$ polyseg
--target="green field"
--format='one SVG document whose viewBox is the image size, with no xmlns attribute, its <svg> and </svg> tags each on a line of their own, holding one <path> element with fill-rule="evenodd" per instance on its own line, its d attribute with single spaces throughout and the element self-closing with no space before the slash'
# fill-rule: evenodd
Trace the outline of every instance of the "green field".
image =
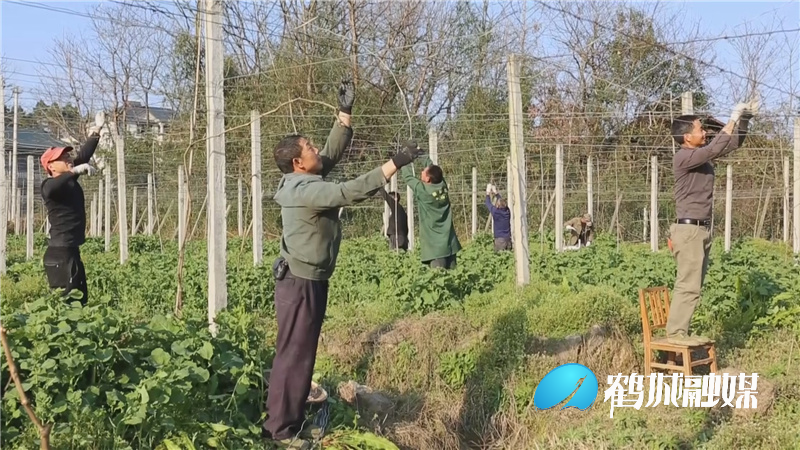
<svg viewBox="0 0 800 450">
<path fill-rule="evenodd" d="M 458 269 L 449 273 L 423 268 L 416 253 L 394 255 L 380 238 L 345 240 L 330 290 L 328 316 L 323 329 L 315 377 L 331 393 L 329 430 L 323 449 L 457 449 L 462 448 L 551 449 L 652 448 L 775 449 L 800 448 L 800 347 L 800 270 L 786 245 L 759 241 L 736 242 L 730 254 L 721 253 L 721 242 L 715 242 L 701 305 L 695 315 L 694 329 L 718 340 L 719 366 L 757 373 L 774 386 L 774 400 L 766 411 L 687 408 L 615 408 L 613 420 L 603 399 L 608 374 L 643 372 L 641 327 L 637 293 L 640 287 L 673 284 L 675 265 L 667 250 L 652 254 L 647 246 L 602 240 L 580 252 L 552 253 L 549 238 L 531 237 L 531 284 L 518 290 L 513 283 L 513 255 L 492 253 L 490 236 L 481 235 L 459 254 Z M 24 262 L 24 240 L 11 239 L 8 274 L 2 280 L 2 319 L 26 389 L 38 418 L 53 425 L 51 444 L 53 449 L 228 449 L 271 448 L 258 436 L 266 399 L 262 373 L 270 367 L 275 331 L 271 262 L 277 254 L 276 242 L 266 243 L 264 267 L 254 268 L 248 242 L 236 239 L 228 241 L 228 309 L 218 317 L 220 333 L 213 339 L 206 328 L 207 271 L 204 242 L 188 243 L 182 317 L 174 317 L 177 251 L 174 243 L 136 236 L 131 239 L 129 263 L 120 267 L 117 252 L 103 253 L 102 239 L 90 239 L 83 247 L 91 299 L 89 308 L 68 305 L 48 294 L 40 261 L 45 239 L 38 235 L 35 259 Z M 536 385 L 551 368 L 574 361 L 592 368 L 601 385 L 596 402 L 589 410 L 537 411 L 532 401 Z M 9 449 L 38 449 L 37 431 L 21 407 L 3 358 L 2 442 Z M 338 384 L 352 379 L 387 396 L 394 404 L 385 412 L 350 406 L 337 396 Z M 589 339 L 579 350 L 568 346 L 568 336 L 585 333 L 596 324 L 607 330 L 605 338 Z"/>
</svg>

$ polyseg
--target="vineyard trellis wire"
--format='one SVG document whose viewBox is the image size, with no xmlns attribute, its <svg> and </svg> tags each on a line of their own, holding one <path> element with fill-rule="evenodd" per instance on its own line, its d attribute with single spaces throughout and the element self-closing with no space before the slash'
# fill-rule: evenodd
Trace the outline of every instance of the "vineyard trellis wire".
<svg viewBox="0 0 800 450">
<path fill-rule="evenodd" d="M 541 56 L 528 53 L 524 36 L 488 43 L 483 51 L 480 43 L 490 35 L 484 27 L 449 36 L 444 29 L 424 35 L 417 42 L 380 49 L 370 41 L 360 47 L 362 62 L 351 68 L 352 54 L 348 54 L 349 36 L 338 28 L 318 23 L 306 24 L 302 14 L 285 23 L 282 32 L 266 31 L 263 37 L 292 45 L 316 45 L 317 52 L 290 58 L 275 52 L 264 67 L 247 72 L 243 66 L 226 72 L 226 185 L 228 230 L 231 235 L 252 233 L 250 137 L 251 110 L 270 111 L 261 117 L 263 220 L 265 238 L 280 236 L 279 210 L 270 197 L 280 175 L 269 159 L 270 145 L 291 129 L 323 140 L 333 119 L 328 103 L 335 76 L 353 68 L 363 72 L 354 117 L 355 138 L 349 152 L 331 176 L 337 179 L 351 178 L 386 160 L 404 132 L 424 142 L 429 128 L 438 130 L 439 159 L 450 185 L 457 232 L 467 240 L 472 231 L 473 167 L 477 170 L 477 186 L 490 182 L 507 186 L 506 160 L 509 147 L 507 91 L 502 82 L 508 54 L 521 54 L 525 121 L 524 138 L 529 229 L 536 232 L 542 222 L 547 233 L 560 228 L 554 223 L 555 145 L 564 145 L 563 204 L 564 219 L 587 212 L 589 171 L 592 167 L 592 211 L 599 230 L 613 234 L 618 241 L 647 241 L 652 173 L 658 174 L 656 198 L 658 213 L 657 234 L 663 245 L 674 210 L 671 194 L 671 144 L 666 123 L 681 111 L 680 96 L 664 79 L 646 87 L 634 80 L 615 77 L 613 71 L 590 73 L 596 85 L 621 99 L 615 104 L 575 101 L 573 93 L 559 86 L 570 71 L 570 51 Z M 792 137 L 784 123 L 794 114 L 782 107 L 760 112 L 743 148 L 720 163 L 734 166 L 732 239 L 748 236 L 790 241 L 786 223 L 796 201 L 786 184 Z M 187 147 L 204 145 L 206 137 L 190 142 L 191 133 L 205 134 L 201 124 L 194 131 L 186 121 L 185 110 L 179 109 L 164 131 L 140 125 L 126 139 L 127 204 L 132 207 L 136 189 L 137 221 L 128 226 L 140 234 L 149 220 L 143 209 L 149 188 L 153 193 L 154 231 L 164 240 L 178 239 L 178 155 Z M 442 93 L 442 86 L 415 84 L 389 55 L 420 47 L 446 46 L 459 39 L 471 45 L 484 73 L 467 85 L 444 117 L 419 107 L 417 90 L 432 89 L 431 99 Z M 118 15 L 76 12 L 113 26 L 162 33 L 167 29 L 158 21 L 137 20 L 133 10 L 172 22 L 204 11 L 202 7 L 178 11 L 116 1 Z M 685 54 L 687 44 L 789 33 L 787 28 L 730 36 L 673 38 L 647 46 L 636 27 L 615 34 L 609 29 L 608 39 L 628 39 L 629 50 L 683 55 L 702 66 L 702 57 Z M 38 76 L 43 88 L 22 90 L 30 101 L 43 101 L 45 106 L 64 103 L 73 78 L 57 71 L 59 64 L 44 61 L 45 74 L 18 73 L 7 77 L 12 84 Z M 346 237 L 380 233 L 383 201 L 378 198 L 345 209 L 342 215 Z M 189 239 L 205 236 L 206 185 L 192 176 L 186 187 L 193 214 L 186 222 Z M 37 115 L 35 110 L 22 114 L 20 127 L 58 124 L 62 130 L 83 130 L 86 118 L 57 108 Z M 231 62 L 248 58 L 251 50 L 232 46 L 244 35 L 262 32 L 256 27 L 232 25 L 231 11 L 226 10 L 222 21 Z M 79 104 L 121 107 L 101 76 L 93 75 Z M 698 113 L 721 116 L 720 108 L 713 106 L 703 84 L 689 79 L 680 81 L 694 93 Z M 21 194 L 6 191 L 11 217 L 26 204 L 26 161 L 17 159 Z M 35 167 L 34 229 L 47 228 L 38 190 L 42 169 Z M 99 178 L 84 178 L 88 206 L 100 216 Z M 718 169 L 714 216 L 724 217 L 724 171 Z M 477 23 L 503 23 L 519 12 L 504 8 L 492 18 L 476 16 Z M 104 170 L 116 171 L 108 140 L 99 154 Z M 374 83 L 383 82 L 381 89 L 397 88 L 393 103 L 385 103 Z M 638 74 L 643 78 L 669 63 L 656 58 Z M 758 85 L 793 100 L 795 92 L 758 81 Z M 484 225 L 489 216 L 478 195 L 477 223 Z M 565 17 L 595 24 L 599 18 L 576 17 L 575 12 L 559 11 Z M 14 234 L 26 228 L 23 220 L 11 220 Z M 90 220 L 89 233 L 97 236 L 101 229 Z M 112 210 L 116 209 L 114 180 L 110 190 Z M 281 91 L 292 92 L 295 102 L 283 100 Z M 715 232 L 721 233 L 725 221 L 715 219 Z M 423 9 L 415 10 L 421 19 L 434 12 Z M 177 44 L 179 33 L 163 34 Z M 206 163 L 198 160 L 196 170 L 203 172 Z M 649 167 L 653 156 L 657 156 L 657 169 Z M 205 115 L 204 100 L 196 113 Z M 189 22 L 187 36 L 196 32 Z M 452 74 L 471 79 L 457 70 Z M 239 185 L 243 190 L 239 207 Z M 112 233 L 119 227 L 112 221 Z"/>
</svg>

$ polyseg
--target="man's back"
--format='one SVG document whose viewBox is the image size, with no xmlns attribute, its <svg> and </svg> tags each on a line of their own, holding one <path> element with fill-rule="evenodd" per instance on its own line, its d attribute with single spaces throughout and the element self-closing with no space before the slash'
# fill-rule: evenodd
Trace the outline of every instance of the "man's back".
<svg viewBox="0 0 800 450">
<path fill-rule="evenodd" d="M 413 190 L 419 216 L 421 247 L 421 260 L 426 261 L 445 257 L 455 254 L 460 250 L 461 246 L 454 229 L 448 187 L 446 181 L 435 184 L 419 183 L 419 187 Z"/>
<path fill-rule="evenodd" d="M 511 239 L 511 228 L 510 223 L 511 215 L 510 208 L 507 207 L 503 208 L 498 208 L 495 203 L 501 199 L 498 195 L 494 200 L 489 196 L 486 197 L 486 205 L 489 210 L 493 220 L 494 226 L 494 238 Z"/>
</svg>

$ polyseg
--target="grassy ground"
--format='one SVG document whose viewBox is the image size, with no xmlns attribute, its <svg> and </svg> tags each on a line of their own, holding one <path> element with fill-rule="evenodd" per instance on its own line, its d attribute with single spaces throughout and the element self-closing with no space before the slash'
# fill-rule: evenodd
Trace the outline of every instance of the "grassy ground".
<svg viewBox="0 0 800 450">
<path fill-rule="evenodd" d="M 386 417 L 375 417 L 373 425 L 403 448 L 586 448 L 763 448 L 776 449 L 797 448 L 800 432 L 795 424 L 800 417 L 800 378 L 790 367 L 798 364 L 795 333 L 787 331 L 771 331 L 740 348 L 721 348 L 720 367 L 736 367 L 748 373 L 755 372 L 775 384 L 777 397 L 769 411 L 761 415 L 732 414 L 726 411 L 668 406 L 636 409 L 615 408 L 614 418 L 609 418 L 610 404 L 602 401 L 607 374 L 642 373 L 642 353 L 639 334 L 612 333 L 606 338 L 587 342 L 580 350 L 553 350 L 539 340 L 551 324 L 541 319 L 564 307 L 563 320 L 571 320 L 557 286 L 538 284 L 525 289 L 521 295 L 503 295 L 503 286 L 495 293 L 476 296 L 467 300 L 465 312 L 435 313 L 422 318 L 386 318 L 380 308 L 360 311 L 345 307 L 333 309 L 325 335 L 319 369 L 333 373 L 349 373 L 374 388 L 390 394 L 398 406 Z M 578 362 L 592 369 L 601 385 L 597 400 L 591 410 L 537 411 L 532 402 L 536 385 L 549 370 L 568 362 Z M 635 317 L 628 304 L 618 303 L 622 320 Z M 595 288 L 576 294 L 588 298 L 598 294 Z M 606 291 L 607 299 L 620 298 Z"/>
<path fill-rule="evenodd" d="M 774 388 L 774 395 L 759 400 L 770 407 L 761 412 L 659 406 L 655 408 L 616 408 L 611 419 L 609 402 L 603 402 L 608 374 L 643 373 L 641 325 L 636 294 L 639 287 L 671 285 L 675 266 L 667 252 L 651 253 L 646 246 L 601 241 L 585 251 L 553 254 L 539 246 L 538 236 L 531 240 L 531 284 L 518 289 L 511 280 L 512 254 L 493 254 L 489 237 L 482 236 L 460 253 L 458 270 L 446 273 L 421 267 L 417 253 L 394 255 L 379 238 L 345 241 L 332 287 L 318 358 L 316 373 L 336 401 L 339 382 L 354 380 L 388 396 L 393 407 L 375 412 L 360 402 L 358 427 L 353 428 L 350 412 L 336 420 L 337 438 L 328 441 L 327 448 L 368 449 L 392 448 L 386 444 L 354 438 L 368 431 L 386 437 L 403 449 L 519 448 L 566 449 L 639 448 L 778 449 L 800 448 L 800 381 L 797 343 L 800 314 L 800 272 L 785 245 L 754 241 L 736 243 L 731 254 L 723 254 L 716 243 L 702 302 L 695 315 L 694 329 L 718 340 L 719 367 L 757 373 Z M 156 314 L 168 314 L 174 306 L 174 248 L 151 239 L 136 238 L 129 264 L 120 268 L 115 254 L 103 254 L 100 242 L 90 241 L 84 249 L 92 296 L 133 320 L 145 320 Z M 264 268 L 252 268 L 246 243 L 235 240 L 229 244 L 229 308 L 247 324 L 249 336 L 266 349 L 272 349 L 275 332 L 269 264 L 277 253 L 275 242 L 267 245 Z M 590 410 L 536 410 L 532 401 L 537 384 L 552 369 L 569 361 L 584 364 L 596 374 L 601 388 Z M 9 314 L 21 314 L 29 302 L 46 291 L 39 261 L 24 262 L 16 242 L 2 287 L 4 323 Z M 202 243 L 192 243 L 187 264 L 184 317 L 203 318 L 206 304 L 204 250 Z M 576 340 L 575 335 L 586 334 L 595 324 L 603 328 L 604 334 Z M 258 410 L 263 388 L 256 393 L 250 406 Z M 3 401 L 4 417 L 14 404 Z M 148 448 L 140 443 L 117 448 Z M 209 448 L 207 443 L 195 442 L 196 448 Z M 223 448 L 250 448 L 236 443 Z"/>
</svg>

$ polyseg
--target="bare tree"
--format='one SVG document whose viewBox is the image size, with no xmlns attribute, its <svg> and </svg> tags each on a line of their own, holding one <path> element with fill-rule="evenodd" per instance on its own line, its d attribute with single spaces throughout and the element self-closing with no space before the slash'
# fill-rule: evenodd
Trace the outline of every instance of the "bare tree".
<svg viewBox="0 0 800 450">
<path fill-rule="evenodd" d="M 781 43 L 768 34 L 757 34 L 765 29 L 749 22 L 746 22 L 734 29 L 739 36 L 729 41 L 738 60 L 739 69 L 727 75 L 729 81 L 730 95 L 733 102 L 746 100 L 759 91 L 759 87 L 770 78 L 775 68 L 781 64 L 779 55 Z"/>
<path fill-rule="evenodd" d="M 53 61 L 60 61 L 59 65 L 46 63 L 40 65 L 37 69 L 42 77 L 41 89 L 43 96 L 54 102 L 74 105 L 82 116 L 88 118 L 98 105 L 98 94 L 94 89 L 92 78 L 86 74 L 88 69 L 84 60 L 87 50 L 82 39 L 70 36 L 55 41 L 53 46 L 48 50 Z M 55 132 L 67 139 L 76 142 L 85 138 L 86 128 L 83 123 L 68 120 L 59 108 L 49 108 L 46 113 L 48 122 L 55 124 L 60 129 Z"/>
</svg>

